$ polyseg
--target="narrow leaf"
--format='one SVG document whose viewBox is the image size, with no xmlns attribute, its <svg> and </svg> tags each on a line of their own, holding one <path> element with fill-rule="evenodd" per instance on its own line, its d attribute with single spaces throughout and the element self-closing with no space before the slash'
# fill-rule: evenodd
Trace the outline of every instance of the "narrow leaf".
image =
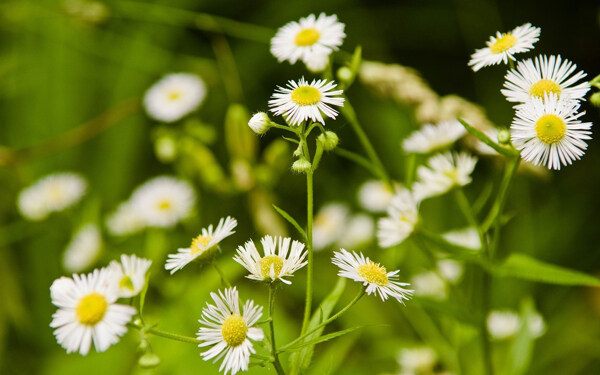
<svg viewBox="0 0 600 375">
<path fill-rule="evenodd" d="M 145 282 L 140 294 L 139 305 L 140 303 L 139 310 L 139 314 L 143 319 L 143 309 L 144 307 L 146 294 L 148 289 L 150 272 L 147 272 Z"/>
<path fill-rule="evenodd" d="M 308 341 L 300 342 L 286 349 L 286 351 L 293 351 L 298 350 L 307 346 L 314 346 L 320 343 L 325 342 L 334 338 L 339 337 L 359 329 L 360 329 L 366 326 L 357 326 L 354 327 L 324 335 Z"/>
<path fill-rule="evenodd" d="M 285 211 L 280 208 L 274 204 L 273 203 L 273 208 L 285 219 L 296 228 L 306 242 L 307 240 L 307 236 L 305 232 L 302 228 L 293 217 L 292 217 Z"/>
<path fill-rule="evenodd" d="M 500 145 L 492 140 L 485 134 L 479 130 L 473 127 L 463 120 L 459 118 L 458 120 L 465 128 L 469 133 L 484 143 L 492 148 L 499 153 L 503 155 L 512 157 L 518 155 L 516 151 Z"/>
</svg>

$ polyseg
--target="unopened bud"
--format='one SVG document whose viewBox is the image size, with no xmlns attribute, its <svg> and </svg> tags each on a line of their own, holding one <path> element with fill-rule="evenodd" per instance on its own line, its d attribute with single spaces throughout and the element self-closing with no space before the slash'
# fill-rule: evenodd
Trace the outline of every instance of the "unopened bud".
<svg viewBox="0 0 600 375">
<path fill-rule="evenodd" d="M 155 354 L 150 352 L 142 355 L 138 360 L 138 365 L 143 368 L 148 369 L 157 367 L 160 363 L 160 358 Z"/>
<path fill-rule="evenodd" d="M 597 93 L 592 94 L 590 98 L 591 103 L 595 106 L 598 107 L 600 107 L 600 92 L 595 92 Z"/>
<path fill-rule="evenodd" d="M 310 162 L 304 158 L 301 158 L 297 160 L 292 164 L 292 170 L 298 173 L 305 173 L 311 170 L 312 166 Z"/>
<path fill-rule="evenodd" d="M 506 129 L 500 129 L 498 133 L 498 142 L 501 144 L 505 145 L 510 143 L 510 136 L 511 138 L 510 132 Z"/>
<path fill-rule="evenodd" d="M 269 130 L 271 126 L 271 122 L 268 116 L 265 112 L 259 112 L 254 114 L 250 120 L 248 124 L 251 129 L 257 134 L 265 134 Z"/>
<path fill-rule="evenodd" d="M 177 146 L 176 142 L 172 137 L 168 136 L 163 136 L 156 140 L 154 145 L 155 153 L 157 157 L 161 162 L 166 163 L 172 162 L 176 158 L 177 154 Z"/>
<path fill-rule="evenodd" d="M 326 131 L 326 132 L 318 136 L 317 140 L 323 145 L 323 149 L 326 151 L 330 151 L 336 148 L 339 142 L 339 138 L 336 133 L 335 133 L 331 131 Z"/>
<path fill-rule="evenodd" d="M 339 81 L 344 82 L 348 82 L 352 80 L 353 74 L 351 69 L 347 67 L 342 67 L 338 69 L 337 74 Z"/>
</svg>

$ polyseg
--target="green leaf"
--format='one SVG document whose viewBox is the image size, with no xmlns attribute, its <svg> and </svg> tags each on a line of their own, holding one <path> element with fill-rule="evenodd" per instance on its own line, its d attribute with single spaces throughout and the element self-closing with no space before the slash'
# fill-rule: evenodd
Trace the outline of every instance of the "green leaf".
<svg viewBox="0 0 600 375">
<path fill-rule="evenodd" d="M 315 345 L 349 333 L 354 331 L 366 327 L 364 326 L 358 326 L 350 328 L 344 330 L 338 331 L 322 336 L 312 339 L 312 340 L 300 342 L 286 349 L 286 351 L 295 351 L 303 348 L 309 346 L 315 346 Z"/>
<path fill-rule="evenodd" d="M 305 332 L 309 332 L 329 317 L 345 288 L 346 282 L 346 278 L 339 278 L 337 283 L 327 297 L 323 301 L 311 319 Z M 290 375 L 297 375 L 305 371 L 309 366 L 311 362 L 314 349 L 314 345 L 310 345 L 303 348 L 299 351 L 295 352 L 290 355 Z M 319 337 L 323 331 L 325 327 L 322 327 L 306 338 L 306 340 L 313 340 Z"/>
<path fill-rule="evenodd" d="M 248 124 L 250 117 L 248 110 L 242 104 L 231 104 L 228 109 L 225 118 L 225 139 L 229 154 L 233 158 L 241 158 L 251 161 L 255 159 L 258 147 L 257 137 L 249 127 Z"/>
<path fill-rule="evenodd" d="M 511 277 L 551 284 L 566 285 L 600 286 L 600 279 L 584 273 L 541 261 L 523 254 L 512 254 L 500 265 L 492 266 L 492 272 L 498 276 L 505 277 Z"/>
<path fill-rule="evenodd" d="M 529 323 L 532 317 L 536 314 L 532 299 L 527 299 L 522 304 L 520 316 L 522 323 L 520 328 L 510 350 L 510 369 L 509 373 L 513 375 L 521 375 L 526 373 L 530 365 L 534 347 L 535 336 L 534 337 Z"/>
<path fill-rule="evenodd" d="M 295 219 L 285 211 L 274 204 L 273 203 L 273 208 L 285 219 L 296 228 L 301 235 L 306 242 L 307 240 L 307 236 L 305 232 Z"/>
<path fill-rule="evenodd" d="M 513 157 L 518 155 L 518 152 L 510 148 L 505 147 L 497 143 L 492 140 L 485 134 L 479 130 L 473 127 L 463 120 L 459 118 L 458 120 L 465 128 L 469 133 L 481 141 L 495 150 L 499 153 L 503 155 Z"/>
<path fill-rule="evenodd" d="M 440 250 L 453 256 L 453 258 L 465 260 L 478 263 L 482 263 L 481 254 L 481 250 L 470 249 L 453 243 L 448 241 L 443 237 L 435 233 L 429 231 L 423 228 L 419 228 L 414 234 L 417 239 L 422 239 L 435 245 Z"/>
<path fill-rule="evenodd" d="M 147 271 L 144 285 L 140 293 L 139 305 L 139 314 L 142 318 L 143 320 L 143 310 L 145 302 L 145 299 L 148 288 L 149 282 L 150 272 L 148 272 Z"/>
</svg>

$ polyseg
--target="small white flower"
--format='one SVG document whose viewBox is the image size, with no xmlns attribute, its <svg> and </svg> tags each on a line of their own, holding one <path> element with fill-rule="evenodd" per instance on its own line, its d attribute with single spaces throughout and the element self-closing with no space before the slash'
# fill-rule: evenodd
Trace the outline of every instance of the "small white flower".
<svg viewBox="0 0 600 375">
<path fill-rule="evenodd" d="M 145 284 L 147 272 L 152 263 L 151 260 L 140 258 L 134 255 L 129 255 L 121 254 L 121 263 L 114 261 L 111 262 L 109 266 L 113 272 L 112 276 L 113 280 L 118 287 L 119 297 L 122 298 L 130 298 L 135 296 L 141 292 Z"/>
<path fill-rule="evenodd" d="M 424 347 L 405 348 L 400 351 L 398 357 L 398 361 L 401 367 L 402 374 L 427 374 L 432 373 L 434 367 L 437 362 L 437 355 L 435 351 L 429 347 L 422 346 Z"/>
<path fill-rule="evenodd" d="M 544 99 L 545 95 L 552 93 L 556 94 L 558 97 L 565 96 L 573 100 L 582 100 L 590 87 L 589 83 L 585 81 L 578 84 L 575 83 L 585 77 L 586 73 L 580 71 L 570 77 L 569 76 L 576 70 L 577 66 L 568 60 L 562 60 L 560 56 L 553 55 L 549 57 L 545 56 L 537 56 L 535 60 L 529 59 L 517 63 L 516 69 L 509 70 L 505 77 L 504 87 L 501 91 L 506 97 L 508 101 L 524 103 L 533 97 Z"/>
<path fill-rule="evenodd" d="M 354 248 L 366 245 L 372 241 L 375 230 L 375 224 L 374 220 L 371 216 L 364 214 L 358 214 L 351 217 L 347 224 L 344 232 L 337 242 L 342 247 L 350 247 Z"/>
<path fill-rule="evenodd" d="M 332 90 L 338 85 L 331 81 L 327 81 L 326 79 L 314 80 L 309 84 L 303 77 L 297 82 L 290 80 L 286 88 L 278 86 L 276 91 L 272 96 L 269 102 L 270 111 L 277 115 L 282 115 L 292 126 L 296 126 L 309 119 L 315 122 L 325 123 L 323 115 L 335 119 L 338 113 L 329 105 L 338 106 L 343 106 L 344 98 L 338 96 L 343 94 L 343 90 Z"/>
<path fill-rule="evenodd" d="M 331 262 L 340 268 L 338 276 L 348 278 L 361 283 L 366 287 L 366 294 L 379 294 L 380 298 L 384 301 L 389 297 L 395 298 L 399 302 L 404 303 L 404 301 L 409 299 L 413 291 L 402 287 L 410 285 L 410 284 L 397 281 L 399 270 L 388 272 L 385 267 L 372 261 L 361 253 L 349 252 L 344 249 L 340 249 L 340 252 L 335 252 Z"/>
<path fill-rule="evenodd" d="M 291 242 L 291 238 L 273 237 L 267 235 L 261 239 L 264 256 L 261 256 L 252 240 L 246 242 L 244 246 L 239 246 L 237 250 L 237 254 L 233 259 L 247 269 L 251 274 L 247 276 L 248 278 L 261 281 L 266 280 L 272 282 L 276 280 L 280 280 L 288 285 L 292 283 L 284 277 L 292 277 L 293 273 L 307 264 L 305 260 L 308 252 L 304 249 L 305 245 L 297 241 Z"/>
<path fill-rule="evenodd" d="M 248 124 L 251 129 L 257 134 L 265 134 L 269 130 L 271 126 L 270 124 L 271 122 L 267 114 L 263 112 L 258 112 L 251 117 Z"/>
<path fill-rule="evenodd" d="M 288 61 L 293 64 L 300 59 L 307 64 L 315 64 L 315 60 L 323 57 L 328 57 L 331 52 L 337 50 L 342 44 L 345 37 L 344 29 L 345 24 L 338 22 L 336 15 L 327 16 L 323 12 L 317 17 L 313 14 L 299 20 L 299 22 L 294 21 L 290 22 L 279 29 L 271 41 L 271 53 L 277 58 L 279 62 Z"/>
<path fill-rule="evenodd" d="M 377 235 L 380 247 L 389 247 L 397 245 L 401 243 L 413 232 L 414 228 L 417 223 L 419 218 L 418 211 L 418 202 L 409 190 L 403 189 L 395 194 L 388 209 L 388 216 L 384 218 L 379 219 Z"/>
<path fill-rule="evenodd" d="M 188 182 L 169 176 L 160 176 L 152 179 L 146 182 L 135 190 L 131 198 L 131 204 L 147 226 L 168 228 L 173 226 L 183 219 L 189 216 L 196 200 L 196 195 L 192 187 Z"/>
<path fill-rule="evenodd" d="M 487 318 L 487 328 L 492 338 L 499 340 L 503 340 L 514 336 L 518 331 L 521 324 L 521 320 L 518 314 L 508 310 L 499 310 L 490 312 Z"/>
<path fill-rule="evenodd" d="M 386 211 L 389 206 L 394 194 L 393 190 L 385 183 L 379 180 L 369 180 L 361 185 L 358 192 L 358 199 L 360 206 L 371 212 L 377 213 Z"/>
<path fill-rule="evenodd" d="M 146 93 L 144 97 L 144 106 L 149 116 L 156 120 L 169 123 L 176 121 L 198 108 L 206 95 L 206 87 L 203 81 L 197 76 L 193 74 L 183 73 L 173 73 L 165 76 L 151 87 Z"/>
<path fill-rule="evenodd" d="M 455 260 L 449 259 L 442 259 L 437 261 L 437 269 L 439 274 L 447 281 L 454 284 L 460 281 L 464 271 L 463 265 L 459 262 Z"/>
<path fill-rule="evenodd" d="M 50 289 L 52 302 L 58 308 L 49 327 L 55 328 L 54 333 L 59 344 L 69 353 L 77 351 L 82 355 L 87 355 L 93 341 L 96 351 L 102 352 L 119 341 L 119 337 L 126 333 L 127 329 L 126 325 L 137 311 L 132 307 L 115 303 L 118 297 L 118 292 L 111 280 L 111 271 L 105 268 L 100 270 L 96 269 L 92 273 L 79 275 L 74 274 L 72 279 L 63 277 L 54 281 Z"/>
<path fill-rule="evenodd" d="M 435 271 L 427 271 L 418 274 L 412 277 L 411 283 L 415 291 L 415 295 L 433 298 L 439 300 L 445 300 L 448 296 L 448 288 L 446 283 Z"/>
<path fill-rule="evenodd" d="M 71 272 L 80 272 L 92 266 L 98 257 L 102 247 L 102 238 L 98 227 L 93 224 L 87 224 L 78 230 L 73 236 L 66 248 L 63 255 L 63 266 L 66 271 Z"/>
<path fill-rule="evenodd" d="M 546 332 L 547 328 L 543 316 L 538 313 L 533 313 L 530 317 L 528 321 L 528 328 L 533 337 L 536 338 L 543 336 Z"/>
<path fill-rule="evenodd" d="M 540 29 L 528 23 L 516 28 L 509 32 L 503 33 L 497 32 L 496 37 L 492 36 L 488 42 L 486 42 L 487 47 L 476 50 L 468 64 L 475 72 L 486 66 L 496 65 L 502 63 L 507 64 L 509 59 L 515 61 L 514 54 L 525 52 L 533 49 L 533 44 L 538 41 L 540 33 Z"/>
<path fill-rule="evenodd" d="M 471 175 L 477 162 L 477 158 L 465 152 L 455 153 L 457 152 L 447 152 L 442 154 L 438 154 L 432 157 L 428 161 L 427 166 L 420 166 L 417 170 L 418 180 L 413 186 L 414 194 L 421 200 L 446 193 L 454 187 L 458 187 L 466 185 L 471 182 Z"/>
<path fill-rule="evenodd" d="M 251 299 L 246 301 L 241 312 L 238 290 L 234 286 L 218 293 L 210 293 L 215 305 L 209 304 L 202 310 L 202 318 L 198 322 L 205 326 L 198 329 L 197 338 L 201 343 L 197 346 L 202 347 L 213 346 L 200 354 L 205 361 L 215 358 L 215 362 L 223 358 L 219 371 L 224 371 L 225 375 L 229 374 L 234 375 L 240 371 L 247 371 L 251 354 L 256 352 L 251 341 L 261 341 L 265 337 L 262 329 L 253 326 L 262 317 L 262 307 L 255 305 Z"/>
<path fill-rule="evenodd" d="M 145 222 L 134 206 L 129 200 L 120 204 L 117 208 L 106 220 L 106 226 L 110 234 L 117 236 L 127 236 L 140 232 L 145 226 Z"/>
<path fill-rule="evenodd" d="M 217 249 L 218 244 L 224 239 L 234 233 L 233 229 L 237 226 L 237 221 L 233 218 L 229 216 L 225 218 L 221 218 L 217 226 L 214 230 L 212 224 L 207 228 L 203 228 L 201 234 L 194 238 L 189 248 L 180 248 L 176 254 L 169 254 L 165 266 L 165 270 L 170 270 L 172 274 L 181 269 L 195 259 L 211 255 L 213 251 Z"/>
<path fill-rule="evenodd" d="M 449 231 L 442 235 L 447 241 L 466 248 L 470 249 L 477 250 L 481 249 L 481 243 L 480 239 L 479 234 L 476 228 L 472 227 L 467 227 L 467 228 Z"/>
<path fill-rule="evenodd" d="M 63 211 L 79 202 L 87 189 L 88 185 L 85 179 L 79 175 L 74 173 L 67 172 L 63 173 L 57 173 L 48 175 L 38 180 L 33 184 L 20 192 L 18 198 L 18 208 L 23 217 L 32 221 L 39 221 L 45 219 L 53 212 Z"/>
<path fill-rule="evenodd" d="M 583 123 L 577 119 L 586 113 L 584 112 L 577 113 L 579 103 L 563 97 L 559 99 L 555 93 L 545 94 L 545 100 L 536 97 L 517 107 L 516 115 L 511 125 L 511 137 L 514 145 L 520 151 L 523 159 L 536 165 L 542 165 L 550 169 L 559 169 L 563 166 L 570 165 L 575 160 L 579 160 L 587 148 L 586 140 L 590 139 L 592 123 L 588 122 Z"/>
<path fill-rule="evenodd" d="M 456 120 L 452 121 L 447 121 L 436 124 L 438 125 L 428 124 L 423 125 L 422 128 L 414 132 L 402 142 L 402 146 L 405 152 L 412 153 L 426 154 L 431 152 L 449 147 L 455 142 L 466 134 L 466 129 Z"/>
<path fill-rule="evenodd" d="M 315 216 L 313 226 L 313 246 L 315 250 L 321 250 L 335 243 L 343 234 L 350 215 L 348 207 L 345 204 L 332 202 L 326 204 L 321 207 Z"/>
</svg>

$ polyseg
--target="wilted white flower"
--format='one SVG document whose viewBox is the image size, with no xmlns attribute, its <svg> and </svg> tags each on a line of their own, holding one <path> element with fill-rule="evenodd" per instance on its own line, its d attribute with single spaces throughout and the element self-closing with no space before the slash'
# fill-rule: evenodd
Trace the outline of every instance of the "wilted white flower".
<svg viewBox="0 0 600 375">
<path fill-rule="evenodd" d="M 414 132 L 402 142 L 402 146 L 405 152 L 410 153 L 414 153 L 425 154 L 451 146 L 455 142 L 466 134 L 466 129 L 456 120 L 442 122 L 436 125 L 430 124 L 423 125 L 422 128 Z"/>
<path fill-rule="evenodd" d="M 119 297 L 124 298 L 130 298 L 135 296 L 141 292 L 145 284 L 147 272 L 152 263 L 151 260 L 140 258 L 134 255 L 129 255 L 121 254 L 121 263 L 113 261 L 109 264 L 112 272 L 112 279 L 118 287 Z"/>
<path fill-rule="evenodd" d="M 428 297 L 440 300 L 445 300 L 448 296 L 448 290 L 446 282 L 434 271 L 426 271 L 413 276 L 411 280 L 411 284 L 415 291 L 415 295 Z"/>
<path fill-rule="evenodd" d="M 471 175 L 477 162 L 477 158 L 465 152 L 455 153 L 457 152 L 447 152 L 443 154 L 437 154 L 429 159 L 426 166 L 420 166 L 417 170 L 418 180 L 413 186 L 414 195 L 420 200 L 446 193 L 454 187 L 458 187 L 466 185 L 471 182 Z"/>
<path fill-rule="evenodd" d="M 73 236 L 66 248 L 63 254 L 63 266 L 66 271 L 71 272 L 80 272 L 92 266 L 98 257 L 102 247 L 102 240 L 99 228 L 93 224 L 87 224 L 78 230 Z"/>
<path fill-rule="evenodd" d="M 210 294 L 216 305 L 209 304 L 202 310 L 202 317 L 199 321 L 202 325 L 197 334 L 197 338 L 201 343 L 197 346 L 202 347 L 212 346 L 200 354 L 205 361 L 215 358 L 215 362 L 223 358 L 219 371 L 223 371 L 225 375 L 229 373 L 233 375 L 240 371 L 247 371 L 250 359 L 250 355 L 256 352 L 251 341 L 261 341 L 265 337 L 262 329 L 254 326 L 262 316 L 262 307 L 255 305 L 252 300 L 247 300 L 241 311 L 238 290 L 234 287 Z"/>
<path fill-rule="evenodd" d="M 156 120 L 169 123 L 176 121 L 195 110 L 199 106 L 206 96 L 206 87 L 203 81 L 197 75 L 186 73 L 173 73 L 165 76 L 151 87 L 146 93 L 144 97 L 144 106 L 149 116 Z"/>
<path fill-rule="evenodd" d="M 379 180 L 369 180 L 362 184 L 358 192 L 358 201 L 363 208 L 371 212 L 377 213 L 386 211 L 390 204 L 394 194 L 393 190 L 385 183 Z"/>
<path fill-rule="evenodd" d="M 129 200 L 120 204 L 117 208 L 106 220 L 106 226 L 110 234 L 117 236 L 125 236 L 137 233 L 143 229 L 146 225 L 145 220 L 141 217 L 136 208 Z"/>
<path fill-rule="evenodd" d="M 313 246 L 315 250 L 323 249 L 335 243 L 343 234 L 350 216 L 349 209 L 345 204 L 332 202 L 322 206 L 315 216 L 313 224 Z"/>
<path fill-rule="evenodd" d="M 118 297 L 118 291 L 111 279 L 111 271 L 105 268 L 100 270 L 96 269 L 92 273 L 79 275 L 74 274 L 72 279 L 63 277 L 54 281 L 50 289 L 52 302 L 58 308 L 49 327 L 55 328 L 54 333 L 59 344 L 69 353 L 77 351 L 82 355 L 87 355 L 93 341 L 96 351 L 102 352 L 119 341 L 119 337 L 126 333 L 127 329 L 126 325 L 137 311 L 133 307 L 114 303 Z"/>
<path fill-rule="evenodd" d="M 20 192 L 18 198 L 18 208 L 23 217 L 29 220 L 36 221 L 42 220 L 46 218 L 53 212 L 63 211 L 79 202 L 86 191 L 88 185 L 85 179 L 76 173 L 66 172 L 64 173 L 57 173 L 48 175 L 38 180 L 34 183 Z"/>
<path fill-rule="evenodd" d="M 418 202 L 413 196 L 411 192 L 405 189 L 401 189 L 395 194 L 388 209 L 388 216 L 384 218 L 379 219 L 378 224 L 377 236 L 380 247 L 389 247 L 397 245 L 403 242 L 413 231 L 419 219 L 418 210 Z"/>
</svg>

